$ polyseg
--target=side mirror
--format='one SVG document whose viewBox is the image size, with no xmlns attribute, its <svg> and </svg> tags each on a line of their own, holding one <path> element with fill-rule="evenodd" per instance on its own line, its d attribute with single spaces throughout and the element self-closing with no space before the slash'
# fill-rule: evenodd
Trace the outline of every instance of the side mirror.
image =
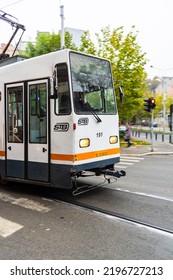
<svg viewBox="0 0 173 280">
<path fill-rule="evenodd" d="M 124 95 L 123 86 L 119 86 L 120 102 L 123 103 L 124 99 Z"/>
</svg>

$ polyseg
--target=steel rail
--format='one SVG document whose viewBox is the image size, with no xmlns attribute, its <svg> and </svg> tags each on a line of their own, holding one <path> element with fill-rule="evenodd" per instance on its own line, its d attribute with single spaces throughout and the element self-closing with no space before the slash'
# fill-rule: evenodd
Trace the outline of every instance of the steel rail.
<svg viewBox="0 0 173 280">
<path fill-rule="evenodd" d="M 102 215 L 108 216 L 122 220 L 128 222 L 138 225 L 142 226 L 159 231 L 166 233 L 173 234 L 173 228 L 167 228 L 157 225 L 152 224 L 148 222 L 143 221 L 118 213 L 108 210 L 86 204 L 78 201 L 74 201 L 74 200 L 69 198 L 59 197 L 59 199 L 54 199 L 52 200 L 62 202 L 72 205 L 95 212 L 99 214 L 104 214 Z"/>
</svg>

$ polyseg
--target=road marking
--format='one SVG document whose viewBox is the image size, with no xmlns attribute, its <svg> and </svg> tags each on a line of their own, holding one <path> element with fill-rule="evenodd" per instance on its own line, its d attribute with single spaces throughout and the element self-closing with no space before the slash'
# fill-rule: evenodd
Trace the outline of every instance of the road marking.
<svg viewBox="0 0 173 280">
<path fill-rule="evenodd" d="M 139 157 L 131 157 L 131 156 L 129 157 L 125 156 L 121 156 L 120 158 L 120 162 L 115 165 L 115 168 L 127 168 L 127 167 L 139 162 L 145 158 Z"/>
<path fill-rule="evenodd" d="M 135 158 L 133 158 L 129 157 L 131 158 L 125 157 L 121 157 L 120 160 L 121 162 L 121 160 L 129 162 L 135 162 L 133 163 L 138 162 L 144 159 L 145 158 L 137 158 L 139 159 Z"/>
<path fill-rule="evenodd" d="M 167 201 L 169 202 L 173 202 L 173 198 L 164 197 L 163 195 L 163 197 L 152 194 L 139 192 L 135 191 L 128 190 L 126 189 L 116 188 L 116 190 L 123 192 L 124 192 L 137 195 L 143 196 L 147 197 L 154 198 L 161 200 Z"/>
<path fill-rule="evenodd" d="M 120 161 L 120 164 L 125 165 L 133 165 L 135 163 L 124 161 Z"/>
<path fill-rule="evenodd" d="M 140 157 L 136 157 L 126 156 L 121 156 L 121 158 L 134 159 L 139 160 L 140 158 L 140 160 L 145 158 Z"/>
<path fill-rule="evenodd" d="M 116 168 L 120 168 L 121 170 L 121 168 L 126 169 L 127 167 L 128 166 L 119 165 L 121 164 L 116 164 L 115 166 L 115 170 Z"/>
<path fill-rule="evenodd" d="M 22 227 L 23 229 L 23 225 L 16 223 L 13 222 L 8 220 L 1 217 L 0 218 L 0 236 L 5 238 L 6 237 L 10 236 L 11 235 L 15 232 L 21 229 Z"/>
<path fill-rule="evenodd" d="M 15 205 L 17 205 L 23 207 L 27 209 L 33 210 L 44 213 L 49 212 L 51 209 L 38 202 L 34 201 L 30 199 L 24 198 L 23 197 L 17 198 L 14 197 L 9 194 L 5 193 L 0 193 L 0 200 L 7 202 L 9 202 Z"/>
</svg>

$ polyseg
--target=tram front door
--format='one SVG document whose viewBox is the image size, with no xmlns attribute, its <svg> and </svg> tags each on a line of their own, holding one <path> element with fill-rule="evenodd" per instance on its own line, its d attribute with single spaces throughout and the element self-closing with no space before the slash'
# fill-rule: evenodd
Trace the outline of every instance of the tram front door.
<svg viewBox="0 0 173 280">
<path fill-rule="evenodd" d="M 16 85 L 11 85 L 6 88 L 6 130 L 7 134 L 6 137 L 7 141 L 6 150 L 6 170 L 7 176 L 13 177 L 24 178 L 25 174 L 24 153 L 24 101 L 24 88 L 23 84 L 14 84 Z"/>
<path fill-rule="evenodd" d="M 8 177 L 23 178 L 23 179 L 41 181 L 45 182 L 49 181 L 49 168 L 48 121 L 48 80 L 38 80 L 40 81 L 29 82 L 26 84 L 18 84 L 8 85 L 6 88 L 6 135 L 7 142 L 6 149 L 6 172 Z"/>
</svg>

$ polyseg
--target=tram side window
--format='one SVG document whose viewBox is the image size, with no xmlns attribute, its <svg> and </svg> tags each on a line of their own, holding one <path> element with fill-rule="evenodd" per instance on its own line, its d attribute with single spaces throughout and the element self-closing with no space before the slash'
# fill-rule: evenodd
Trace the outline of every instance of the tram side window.
<svg viewBox="0 0 173 280">
<path fill-rule="evenodd" d="M 55 113 L 58 114 L 66 115 L 71 113 L 71 109 L 70 96 L 69 87 L 68 76 L 67 65 L 65 64 L 59 64 L 56 66 L 57 70 L 58 89 L 58 98 L 56 99 L 55 106 Z"/>
<path fill-rule="evenodd" d="M 7 89 L 7 108 L 8 132 L 8 142 L 17 143 L 22 143 L 23 141 L 23 88 L 22 86 L 18 86 L 16 87 L 11 87 Z"/>
<path fill-rule="evenodd" d="M 39 84 L 33 84 L 29 86 L 29 135 L 29 139 L 30 143 L 41 143 L 46 144 L 47 142 L 47 87 L 46 83 L 41 83 Z"/>
</svg>

